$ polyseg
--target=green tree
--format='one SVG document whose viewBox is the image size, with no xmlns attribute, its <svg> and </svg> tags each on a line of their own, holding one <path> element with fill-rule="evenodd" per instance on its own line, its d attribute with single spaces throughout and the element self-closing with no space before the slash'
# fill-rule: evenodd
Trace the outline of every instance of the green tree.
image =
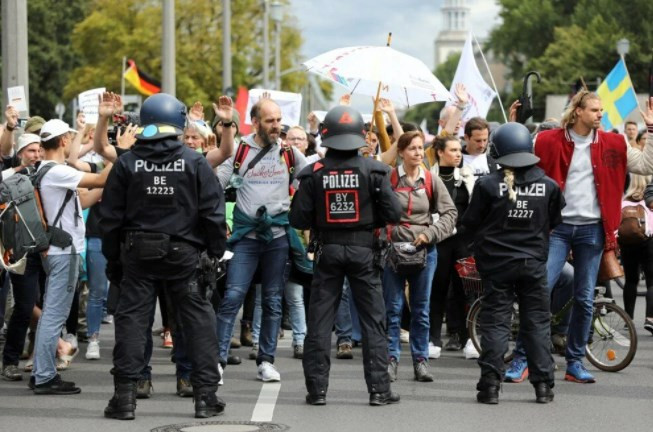
<svg viewBox="0 0 653 432">
<path fill-rule="evenodd" d="M 87 89 L 102 86 L 115 90 L 120 89 L 122 56 L 133 59 L 139 68 L 155 76 L 159 76 L 161 68 L 161 9 L 159 1 L 123 0 L 118 8 L 113 0 L 95 0 L 90 14 L 75 27 L 72 48 L 79 61 L 79 66 L 75 68 L 65 88 L 65 97 L 70 98 Z M 222 87 L 222 53 L 221 2 L 206 0 L 177 0 L 175 4 L 177 96 L 188 105 L 199 99 L 208 107 L 220 95 Z M 232 66 L 234 87 L 242 86 L 251 87 L 262 83 L 262 49 L 260 44 L 262 27 L 262 9 L 259 0 L 239 0 L 238 7 L 232 7 Z M 299 29 L 294 26 L 292 19 L 283 19 L 281 31 L 281 69 L 286 70 L 299 63 L 300 48 L 302 41 Z M 298 91 L 307 79 L 304 73 L 291 73 L 282 77 L 282 89 L 289 91 Z M 270 25 L 270 41 L 274 40 L 274 31 Z M 133 90 L 126 84 L 128 92 Z"/>
<path fill-rule="evenodd" d="M 78 60 L 70 50 L 72 28 L 85 17 L 87 10 L 87 2 L 83 0 L 68 0 L 55 2 L 51 0 L 30 0 L 27 2 L 28 26 L 29 87 L 30 112 L 33 115 L 40 115 L 47 119 L 55 116 L 54 106 L 60 101 L 64 101 L 62 91 L 71 71 L 77 64 Z"/>
<path fill-rule="evenodd" d="M 650 63 L 653 43 L 653 28 L 650 24 L 650 18 L 653 14 L 653 3 L 649 0 L 631 0 L 627 1 L 609 0 L 500 0 L 502 24 L 493 30 L 486 47 L 493 50 L 511 69 L 511 77 L 515 80 L 514 93 L 504 95 L 504 104 L 509 105 L 521 91 L 523 74 L 529 70 L 538 70 L 542 75 L 542 83 L 534 86 L 534 119 L 543 119 L 546 94 L 568 94 L 572 86 L 581 76 L 591 89 L 595 89 L 596 78 L 604 79 L 617 62 L 616 43 L 621 37 L 630 40 L 630 51 L 626 59 L 627 66 L 636 91 L 645 92 L 647 88 L 648 68 Z"/>
</svg>

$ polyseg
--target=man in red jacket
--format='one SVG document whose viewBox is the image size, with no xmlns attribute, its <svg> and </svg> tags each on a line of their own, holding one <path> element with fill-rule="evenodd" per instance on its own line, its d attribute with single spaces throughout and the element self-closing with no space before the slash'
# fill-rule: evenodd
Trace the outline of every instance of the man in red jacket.
<svg viewBox="0 0 653 432">
<path fill-rule="evenodd" d="M 596 380 L 585 368 L 582 362 L 590 333 L 593 298 L 601 257 L 604 250 L 613 250 L 616 246 L 615 234 L 620 222 L 620 206 L 627 171 L 645 175 L 653 174 L 653 139 L 649 139 L 643 151 L 630 146 L 622 135 L 603 132 L 600 127 L 603 114 L 601 101 L 596 93 L 581 90 L 572 100 L 562 119 L 562 128 L 542 132 L 537 135 L 535 153 L 540 159 L 539 166 L 558 183 L 563 191 L 567 205 L 562 211 L 563 222 L 552 231 L 547 266 L 548 286 L 553 287 L 556 283 L 569 252 L 573 252 L 574 264 L 574 301 L 568 335 L 568 343 L 565 356 L 567 361 L 566 380 L 583 383 L 592 383 Z M 524 358 L 517 356 L 506 375 L 523 377 L 528 374 Z M 653 97 L 648 102 L 646 112 L 640 112 L 649 130 L 653 132 Z"/>
</svg>

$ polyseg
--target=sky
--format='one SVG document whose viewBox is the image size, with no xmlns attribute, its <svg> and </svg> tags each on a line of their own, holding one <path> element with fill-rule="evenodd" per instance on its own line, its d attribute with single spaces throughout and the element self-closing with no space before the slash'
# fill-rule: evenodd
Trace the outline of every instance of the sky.
<svg viewBox="0 0 653 432">
<path fill-rule="evenodd" d="M 422 60 L 431 70 L 435 69 L 434 58 L 434 43 L 439 31 L 444 28 L 444 19 L 439 9 L 445 0 L 291 0 L 288 12 L 296 18 L 304 40 L 302 48 L 303 59 L 308 59 L 336 48 L 361 45 L 386 45 L 388 33 L 392 32 L 391 47 Z M 498 13 L 499 8 L 495 0 L 467 0 L 471 12 L 469 27 L 479 39 L 485 38 L 493 27 L 499 23 Z M 369 98 L 355 95 L 352 98 L 353 106 L 360 109 L 369 103 Z M 334 101 L 344 92 L 340 86 L 334 86 Z"/>
<path fill-rule="evenodd" d="M 308 59 L 335 48 L 360 45 L 385 45 L 388 33 L 392 32 L 392 47 L 420 59 L 430 68 L 434 70 L 434 41 L 444 25 L 440 7 L 445 0 L 291 0 L 290 13 L 296 17 L 304 39 L 302 54 Z M 466 0 L 471 9 L 470 28 L 478 38 L 486 38 L 490 29 L 499 22 L 498 14 L 499 8 L 494 0 Z"/>
</svg>

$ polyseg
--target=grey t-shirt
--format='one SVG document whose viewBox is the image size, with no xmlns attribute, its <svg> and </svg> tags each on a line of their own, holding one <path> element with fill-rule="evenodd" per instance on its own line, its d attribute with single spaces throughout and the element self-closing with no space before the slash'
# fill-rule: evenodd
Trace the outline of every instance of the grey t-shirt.
<svg viewBox="0 0 653 432">
<path fill-rule="evenodd" d="M 591 160 L 591 152 L 590 145 L 594 137 L 594 133 L 591 133 L 587 136 L 582 136 L 569 129 L 569 133 L 575 145 L 566 181 L 564 192 L 564 196 L 566 204 L 562 211 L 562 218 L 564 223 L 575 225 L 581 225 L 595 223 L 601 220 L 601 212 L 598 200 Z"/>
<path fill-rule="evenodd" d="M 279 142 L 275 143 L 273 147 L 257 163 L 251 170 L 245 172 L 249 163 L 262 150 L 254 140 L 254 133 L 242 138 L 243 144 L 251 146 L 248 153 L 239 170 L 240 175 L 244 174 L 242 187 L 238 189 L 236 201 L 236 205 L 239 209 L 252 218 L 256 216 L 257 211 L 262 205 L 266 208 L 268 215 L 273 216 L 288 211 L 290 206 L 289 187 L 289 175 Z M 218 178 L 223 188 L 227 186 L 233 172 L 234 155 L 218 167 Z M 295 162 L 295 173 L 299 173 L 306 165 L 306 159 L 298 150 L 293 147 Z M 273 227 L 273 234 L 275 238 L 285 235 L 285 229 L 278 227 Z M 255 238 L 255 234 L 251 233 L 246 237 Z"/>
</svg>

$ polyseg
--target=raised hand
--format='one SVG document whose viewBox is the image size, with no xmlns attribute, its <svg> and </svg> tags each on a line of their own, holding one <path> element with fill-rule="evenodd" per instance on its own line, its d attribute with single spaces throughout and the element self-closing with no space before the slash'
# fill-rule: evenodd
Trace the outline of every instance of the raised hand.
<svg viewBox="0 0 653 432">
<path fill-rule="evenodd" d="M 197 101 L 196 101 L 191 108 L 189 112 L 188 117 L 193 121 L 204 120 L 204 108 L 201 102 Z"/>
<path fill-rule="evenodd" d="M 115 98 L 115 94 L 111 92 L 104 92 L 98 96 L 99 100 L 98 111 L 98 115 L 101 117 L 110 117 L 114 114 L 118 113 Z"/>
<path fill-rule="evenodd" d="M 395 110 L 393 103 L 389 99 L 381 98 L 379 99 L 378 108 L 383 112 L 389 114 L 394 112 Z"/>
<path fill-rule="evenodd" d="M 339 105 L 344 106 L 350 106 L 351 104 L 351 94 L 347 93 L 346 93 L 342 95 L 339 100 Z"/>
<path fill-rule="evenodd" d="M 646 111 L 644 111 L 640 109 L 640 113 L 647 126 L 653 126 L 653 97 L 651 97 L 647 100 L 646 105 Z"/>
<path fill-rule="evenodd" d="M 214 110 L 217 117 L 228 123 L 232 120 L 233 116 L 233 102 L 231 98 L 225 95 L 221 95 L 218 100 L 217 105 L 215 102 L 213 105 Z"/>
<path fill-rule="evenodd" d="M 77 115 L 76 122 L 76 127 L 77 131 L 83 131 L 86 125 L 85 117 L 85 113 L 81 111 L 79 111 Z"/>
<path fill-rule="evenodd" d="M 127 149 L 131 148 L 136 141 L 135 137 L 138 126 L 130 123 L 125 129 L 125 132 L 121 134 L 120 128 L 117 129 L 116 139 L 119 148 Z"/>
<path fill-rule="evenodd" d="M 8 128 L 11 129 L 17 127 L 19 114 L 18 112 L 12 105 L 8 105 L 6 108 L 5 115 L 6 123 Z"/>
<path fill-rule="evenodd" d="M 517 120 L 517 110 L 521 105 L 522 104 L 518 101 L 520 100 L 515 100 L 510 107 L 509 112 L 509 121 L 512 122 L 516 122 Z"/>
<path fill-rule="evenodd" d="M 319 125 L 319 120 L 315 113 L 314 112 L 310 112 L 307 117 L 307 119 L 309 126 L 309 131 L 314 133 L 318 131 Z"/>
<path fill-rule="evenodd" d="M 455 93 L 457 98 L 460 105 L 466 105 L 469 99 L 468 93 L 464 84 L 460 83 L 457 83 L 455 89 Z"/>
</svg>

